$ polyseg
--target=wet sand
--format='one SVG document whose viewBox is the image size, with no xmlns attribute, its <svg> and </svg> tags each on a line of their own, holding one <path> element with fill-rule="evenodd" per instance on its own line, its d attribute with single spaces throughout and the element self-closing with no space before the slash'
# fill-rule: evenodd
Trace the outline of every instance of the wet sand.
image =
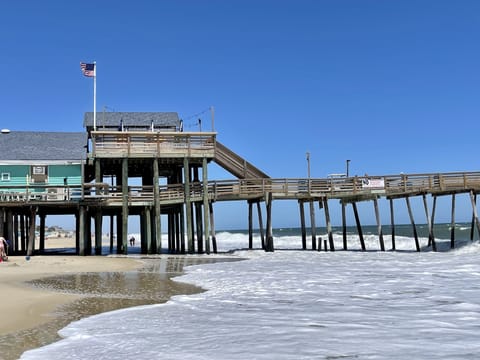
<svg viewBox="0 0 480 360">
<path fill-rule="evenodd" d="M 0 360 L 18 359 L 24 351 L 54 342 L 59 339 L 58 331 L 71 322 L 87 316 L 128 307 L 166 302 L 171 296 L 179 294 L 190 294 L 203 291 L 197 287 L 170 280 L 183 273 L 184 266 L 217 261 L 227 261 L 232 259 L 223 257 L 195 255 L 187 256 L 126 257 L 106 256 L 81 257 L 72 255 L 32 256 L 28 261 L 23 257 L 10 257 L 8 262 L 0 263 L 0 286 L 2 297 L 0 329 Z"/>
</svg>

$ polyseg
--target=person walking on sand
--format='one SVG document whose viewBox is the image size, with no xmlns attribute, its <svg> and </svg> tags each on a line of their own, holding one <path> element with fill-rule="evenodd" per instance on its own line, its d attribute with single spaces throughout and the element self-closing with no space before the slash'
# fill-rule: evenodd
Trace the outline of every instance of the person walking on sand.
<svg viewBox="0 0 480 360">
<path fill-rule="evenodd" d="M 0 237 L 0 259 L 2 260 L 6 260 L 7 255 L 6 252 L 6 248 L 7 244 L 5 239 L 4 237 Z"/>
</svg>

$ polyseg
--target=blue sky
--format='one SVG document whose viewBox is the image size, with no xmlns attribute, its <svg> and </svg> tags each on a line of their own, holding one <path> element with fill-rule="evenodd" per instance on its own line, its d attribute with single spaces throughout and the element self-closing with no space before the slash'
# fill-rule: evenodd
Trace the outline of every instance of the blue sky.
<svg viewBox="0 0 480 360">
<path fill-rule="evenodd" d="M 186 130 L 198 130 L 196 114 L 201 113 L 202 129 L 210 130 L 209 106 L 215 107 L 215 127 L 219 140 L 272 177 L 307 177 L 306 151 L 311 153 L 311 177 L 324 177 L 331 173 L 345 172 L 345 159 L 350 159 L 350 174 L 371 175 L 465 171 L 478 171 L 477 139 L 480 126 L 480 56 L 478 36 L 480 32 L 480 1 L 411 0 L 393 1 L 356 0 L 162 1 L 121 1 L 73 2 L 57 0 L 21 0 L 0 2 L 0 65 L 3 71 L 0 86 L 0 127 L 13 130 L 82 131 L 83 113 L 93 109 L 93 82 L 80 73 L 79 61 L 97 62 L 97 111 L 176 111 L 185 121 Z M 245 205 L 218 204 L 217 227 L 245 227 L 247 216 Z M 274 226 L 295 226 L 299 225 L 297 204 L 274 207 Z M 232 178 L 229 174 L 212 164 L 211 178 Z M 374 223 L 374 212 L 367 210 L 366 223 Z"/>
</svg>

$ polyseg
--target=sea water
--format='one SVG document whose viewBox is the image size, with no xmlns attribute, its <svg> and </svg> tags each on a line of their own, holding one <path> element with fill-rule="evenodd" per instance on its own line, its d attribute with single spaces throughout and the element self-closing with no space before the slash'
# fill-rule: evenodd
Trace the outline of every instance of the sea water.
<svg viewBox="0 0 480 360">
<path fill-rule="evenodd" d="M 396 251 L 380 251 L 376 227 L 365 228 L 364 233 L 367 251 L 360 251 L 359 238 L 352 228 L 348 230 L 349 251 L 340 251 L 343 239 L 341 229 L 335 229 L 334 238 L 337 251 L 302 251 L 300 229 L 275 229 L 274 234 L 276 252 L 268 253 L 261 250 L 243 250 L 248 243 L 248 234 L 244 231 L 217 233 L 218 247 L 223 251 L 238 249 L 232 256 L 247 259 L 243 261 L 207 264 L 188 267 L 185 274 L 175 280 L 200 285 L 208 291 L 199 294 L 175 296 L 165 304 L 135 307 L 97 315 L 72 323 L 60 331 L 63 340 L 22 354 L 23 359 L 192 359 L 480 359 L 480 342 L 478 336 L 480 329 L 480 246 L 477 240 L 470 241 L 470 224 L 461 224 L 455 227 L 456 249 L 450 249 L 451 228 L 447 225 L 436 226 L 435 233 L 439 251 L 431 251 L 425 229 L 419 232 L 422 251 L 416 252 L 411 226 L 396 228 Z M 384 238 L 386 250 L 391 249 L 391 236 L 386 232 Z M 259 247 L 260 239 L 256 232 L 253 245 Z"/>
</svg>

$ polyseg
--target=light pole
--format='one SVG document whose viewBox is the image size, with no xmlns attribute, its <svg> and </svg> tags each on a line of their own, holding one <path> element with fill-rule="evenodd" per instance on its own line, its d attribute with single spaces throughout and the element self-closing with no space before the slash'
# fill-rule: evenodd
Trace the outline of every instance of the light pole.
<svg viewBox="0 0 480 360">
<path fill-rule="evenodd" d="M 349 175 L 349 164 L 351 160 L 349 159 L 347 159 L 346 162 L 346 176 L 348 179 Z"/>
<path fill-rule="evenodd" d="M 310 179 L 310 152 L 306 152 L 307 168 L 308 179 Z"/>
</svg>

